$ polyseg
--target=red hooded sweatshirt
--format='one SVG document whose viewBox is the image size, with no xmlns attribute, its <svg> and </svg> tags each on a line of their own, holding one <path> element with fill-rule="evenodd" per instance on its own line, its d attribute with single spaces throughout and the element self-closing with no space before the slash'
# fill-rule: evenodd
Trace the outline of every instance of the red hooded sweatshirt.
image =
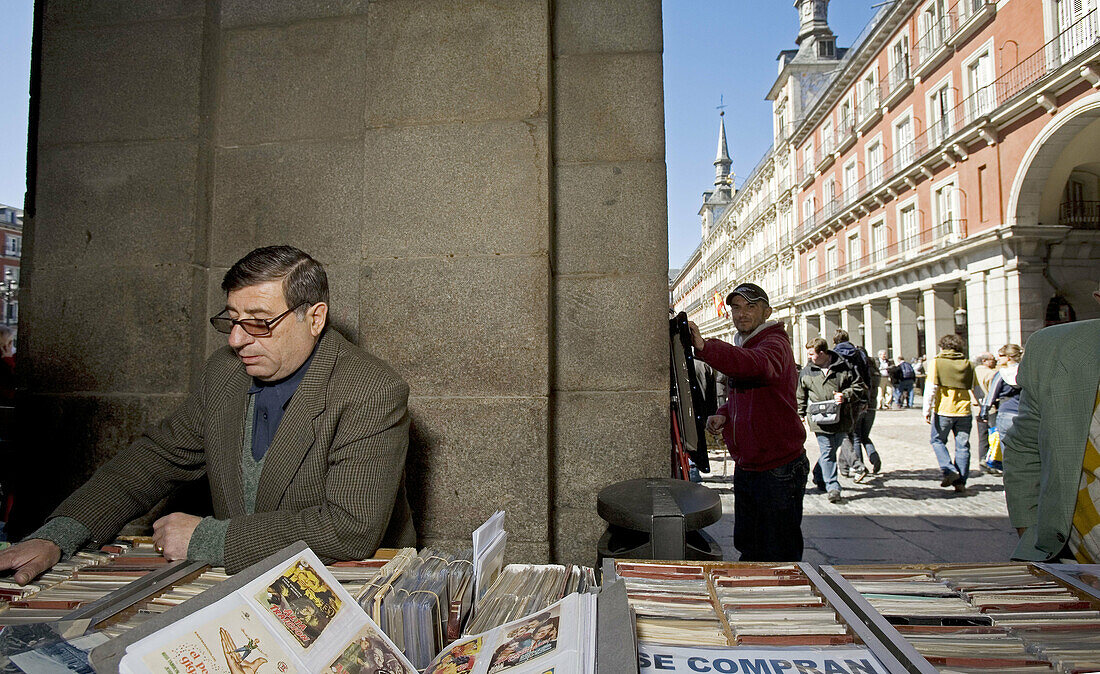
<svg viewBox="0 0 1100 674">
<path fill-rule="evenodd" d="M 804 452 L 805 428 L 797 413 L 796 390 L 798 375 L 791 345 L 782 323 L 776 323 L 760 330 L 739 347 L 717 339 L 706 339 L 703 351 L 696 350 L 696 355 L 729 377 L 728 401 L 715 412 L 728 418 L 723 431 L 724 441 L 738 468 L 753 471 L 765 471 L 794 461 Z"/>
</svg>

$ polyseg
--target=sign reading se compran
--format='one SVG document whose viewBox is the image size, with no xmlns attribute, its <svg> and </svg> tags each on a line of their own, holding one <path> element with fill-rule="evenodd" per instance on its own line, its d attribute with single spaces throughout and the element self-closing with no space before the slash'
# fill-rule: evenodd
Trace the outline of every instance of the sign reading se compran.
<svg viewBox="0 0 1100 674">
<path fill-rule="evenodd" d="M 674 673 L 685 674 L 886 674 L 886 670 L 868 649 L 847 647 L 807 648 L 725 648 L 717 649 L 672 647 L 641 643 L 639 647 L 639 669 L 642 674 Z"/>
</svg>

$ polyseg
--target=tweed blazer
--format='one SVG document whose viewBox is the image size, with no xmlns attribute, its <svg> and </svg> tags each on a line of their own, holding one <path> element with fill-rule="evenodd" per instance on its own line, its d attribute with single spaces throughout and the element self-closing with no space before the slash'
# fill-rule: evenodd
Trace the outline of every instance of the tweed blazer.
<svg viewBox="0 0 1100 674">
<path fill-rule="evenodd" d="M 304 540 L 325 561 L 367 558 L 380 546 L 395 547 L 415 545 L 415 533 L 404 485 L 404 467 L 409 438 L 408 385 L 391 369 L 329 328 L 323 334 L 311 363 L 288 407 L 267 452 L 259 481 L 254 514 L 246 512 L 243 496 L 241 457 L 250 377 L 232 349 L 222 347 L 208 359 L 199 385 L 182 406 L 101 467 L 91 478 L 52 513 L 76 519 L 91 531 L 94 544 L 111 540 L 128 521 L 144 513 L 181 483 L 208 477 L 216 519 L 230 520 L 225 543 L 225 567 L 233 573 L 298 540 Z"/>
<path fill-rule="evenodd" d="M 1038 331 L 1028 340 L 1016 381 L 1021 387 L 1019 414 L 1003 441 L 1004 479 L 1008 509 L 1013 526 L 1026 529 L 1013 555 L 1016 560 L 1048 560 L 1058 556 L 1068 540 L 1081 476 L 1084 451 L 1100 376 L 1100 319 L 1054 326 Z"/>
</svg>

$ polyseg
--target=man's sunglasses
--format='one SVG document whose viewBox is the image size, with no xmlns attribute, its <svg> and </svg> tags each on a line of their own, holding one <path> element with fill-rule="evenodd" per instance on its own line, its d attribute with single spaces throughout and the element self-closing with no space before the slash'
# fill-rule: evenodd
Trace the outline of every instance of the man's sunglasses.
<svg viewBox="0 0 1100 674">
<path fill-rule="evenodd" d="M 304 301 L 284 312 L 270 319 L 249 318 L 245 319 L 234 319 L 224 315 L 229 309 L 224 310 L 217 315 L 210 318 L 210 322 L 216 331 L 225 334 L 230 334 L 235 324 L 239 325 L 248 334 L 255 337 L 265 337 L 270 335 L 274 326 L 282 319 L 301 306 L 310 302 Z"/>
</svg>

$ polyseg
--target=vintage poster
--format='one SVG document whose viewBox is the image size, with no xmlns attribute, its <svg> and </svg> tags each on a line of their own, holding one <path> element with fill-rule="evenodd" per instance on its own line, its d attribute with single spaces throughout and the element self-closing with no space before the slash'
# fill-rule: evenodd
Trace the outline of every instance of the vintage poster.
<svg viewBox="0 0 1100 674">
<path fill-rule="evenodd" d="M 150 672 L 169 674 L 188 674 L 192 672 L 205 672 L 209 674 L 239 674 L 243 672 L 258 674 L 291 674 L 297 670 L 293 660 L 282 650 L 275 635 L 271 633 L 251 608 L 236 608 L 168 641 L 162 646 L 144 655 L 142 661 Z"/>
<path fill-rule="evenodd" d="M 478 655 L 482 649 L 483 643 L 482 636 L 450 646 L 448 651 L 438 658 L 434 665 L 425 670 L 424 674 L 465 674 L 472 671 L 478 660 Z"/>
<path fill-rule="evenodd" d="M 321 635 L 326 627 L 340 609 L 341 601 L 333 591 L 310 565 L 307 560 L 299 559 L 257 595 L 256 599 L 265 606 L 303 648 L 309 648 Z"/>
<path fill-rule="evenodd" d="M 336 674 L 417 674 L 416 670 L 405 665 L 395 649 L 372 625 L 366 624 L 353 640 L 328 667 L 326 671 Z"/>
<path fill-rule="evenodd" d="M 560 613 L 560 605 L 555 605 L 552 609 L 529 618 L 505 631 L 490 662 L 488 674 L 495 674 L 554 652 L 557 648 Z"/>
</svg>

